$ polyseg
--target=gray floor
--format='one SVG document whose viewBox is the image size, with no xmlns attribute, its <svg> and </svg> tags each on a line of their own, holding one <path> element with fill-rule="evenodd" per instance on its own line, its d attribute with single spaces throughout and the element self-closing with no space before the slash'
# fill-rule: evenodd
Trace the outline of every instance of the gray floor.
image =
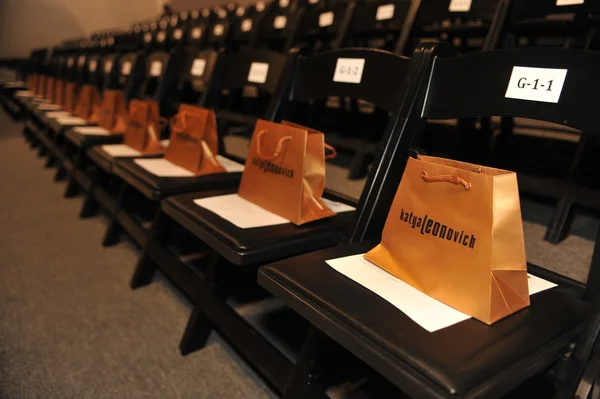
<svg viewBox="0 0 600 399">
<path fill-rule="evenodd" d="M 19 134 L 22 125 L 12 123 L 4 113 L 0 112 L 0 239 L 0 399 L 47 398 L 268 398 L 274 396 L 215 333 L 208 347 L 185 358 L 179 355 L 177 346 L 190 311 L 190 305 L 163 282 L 133 292 L 127 285 L 139 252 L 128 241 L 104 250 L 100 244 L 107 223 L 101 218 L 78 220 L 81 198 L 63 199 L 64 184 L 51 181 L 55 170 L 48 170 Z"/>
<path fill-rule="evenodd" d="M 20 136 L 21 124 L 14 123 L 0 111 L 0 293 L 0 399 L 53 398 L 267 398 L 275 396 L 215 333 L 208 347 L 185 358 L 179 355 L 177 346 L 190 311 L 190 304 L 163 280 L 135 292 L 129 289 L 128 282 L 139 253 L 131 243 L 125 242 L 104 250 L 100 244 L 107 223 L 102 217 L 79 221 L 77 215 L 81 207 L 81 198 L 63 199 L 64 183 L 53 183 L 54 170 L 43 168 L 44 160 L 37 157 Z M 598 223 L 595 218 L 581 216 L 575 221 L 574 234 L 558 246 L 543 242 L 544 225 L 551 216 L 552 207 L 522 201 L 528 260 L 583 281 L 586 276 Z M 333 167 L 328 169 L 328 186 L 356 197 L 365 181 L 344 182 L 345 170 Z M 252 313 L 274 305 L 264 304 L 238 309 L 244 313 Z"/>
</svg>

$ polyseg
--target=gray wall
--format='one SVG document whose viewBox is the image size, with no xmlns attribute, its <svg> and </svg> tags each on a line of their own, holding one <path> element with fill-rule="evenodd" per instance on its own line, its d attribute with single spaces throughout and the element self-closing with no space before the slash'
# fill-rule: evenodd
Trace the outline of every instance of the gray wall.
<svg viewBox="0 0 600 399">
<path fill-rule="evenodd" d="M 65 39 L 87 36 L 92 32 L 117 27 L 127 27 L 133 23 L 138 21 L 156 17 L 161 13 L 164 0 L 0 0 L 0 58 L 11 57 L 27 56 L 32 48 L 50 46 L 56 44 Z M 201 3 L 207 0 L 200 0 Z"/>
</svg>

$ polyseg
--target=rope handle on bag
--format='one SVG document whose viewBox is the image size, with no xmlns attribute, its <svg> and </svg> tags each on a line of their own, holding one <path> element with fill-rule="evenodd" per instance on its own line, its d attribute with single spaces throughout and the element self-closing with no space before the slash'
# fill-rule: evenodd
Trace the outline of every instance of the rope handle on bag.
<svg viewBox="0 0 600 399">
<path fill-rule="evenodd" d="M 256 151 L 259 158 L 266 161 L 272 161 L 280 156 L 283 149 L 283 145 L 293 138 L 290 136 L 286 136 L 281 138 L 278 143 L 275 152 L 270 156 L 265 156 L 262 152 L 262 138 L 267 131 L 263 129 L 257 134 Z"/>
<path fill-rule="evenodd" d="M 331 152 L 331 154 L 325 156 L 326 161 L 327 160 L 330 159 L 334 159 L 337 157 L 337 153 L 336 149 L 332 146 L 326 143 L 324 143 L 324 146 L 325 150 L 330 150 Z"/>
<path fill-rule="evenodd" d="M 472 188 L 472 184 L 464 179 L 457 176 L 449 175 L 445 175 L 429 176 L 424 170 L 421 174 L 421 178 L 426 182 L 429 183 L 442 182 L 446 182 L 451 183 L 457 185 L 461 185 L 464 189 L 468 191 Z"/>
</svg>

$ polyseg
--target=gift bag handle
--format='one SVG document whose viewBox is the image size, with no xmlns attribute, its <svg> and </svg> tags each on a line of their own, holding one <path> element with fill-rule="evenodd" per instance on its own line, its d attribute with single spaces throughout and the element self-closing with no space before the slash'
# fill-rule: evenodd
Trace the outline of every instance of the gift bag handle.
<svg viewBox="0 0 600 399">
<path fill-rule="evenodd" d="M 272 161 L 280 156 L 283 149 L 283 145 L 293 138 L 290 136 L 286 136 L 281 138 L 278 143 L 275 152 L 270 156 L 266 156 L 261 152 L 262 144 L 262 137 L 268 132 L 263 129 L 257 135 L 256 152 L 258 157 L 266 161 Z"/>
<path fill-rule="evenodd" d="M 325 150 L 329 150 L 332 152 L 324 157 L 326 160 L 330 159 L 334 159 L 337 157 L 337 153 L 336 149 L 332 146 L 326 143 L 324 143 L 324 146 Z"/>
<path fill-rule="evenodd" d="M 446 182 L 451 183 L 456 185 L 460 185 L 466 190 L 471 190 L 472 184 L 464 179 L 457 176 L 449 175 L 443 175 L 429 176 L 424 170 L 421 174 L 422 180 L 428 183 L 441 182 Z"/>
</svg>

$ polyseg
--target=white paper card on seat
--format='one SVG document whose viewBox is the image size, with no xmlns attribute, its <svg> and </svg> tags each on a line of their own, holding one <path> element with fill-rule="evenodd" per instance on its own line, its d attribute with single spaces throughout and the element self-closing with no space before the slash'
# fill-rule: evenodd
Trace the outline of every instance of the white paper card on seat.
<svg viewBox="0 0 600 399">
<path fill-rule="evenodd" d="M 49 118 L 56 119 L 54 118 L 68 117 L 72 115 L 69 112 L 65 111 L 55 111 L 53 112 L 49 112 L 45 113 L 45 116 Z"/>
<path fill-rule="evenodd" d="M 144 42 L 146 43 L 150 43 L 152 39 L 152 34 L 150 32 L 146 32 L 148 33 L 145 33 L 144 38 Z"/>
<path fill-rule="evenodd" d="M 361 81 L 365 63 L 365 59 L 351 58 L 339 58 L 337 61 L 335 71 L 333 78 L 333 82 L 352 83 L 359 84 Z"/>
<path fill-rule="evenodd" d="M 150 76 L 160 76 L 162 72 L 162 62 L 160 61 L 152 61 L 150 68 Z"/>
<path fill-rule="evenodd" d="M 166 35 L 164 31 L 159 31 L 157 35 L 157 41 L 161 43 L 164 42 Z"/>
<path fill-rule="evenodd" d="M 387 5 L 382 5 L 377 8 L 376 16 L 376 20 L 379 21 L 384 20 L 388 20 L 393 18 L 395 10 L 395 5 L 393 4 L 385 4 Z"/>
<path fill-rule="evenodd" d="M 198 58 L 200 59 L 194 59 L 191 70 L 191 75 L 196 76 L 202 76 L 204 73 L 206 64 L 206 60 Z"/>
<path fill-rule="evenodd" d="M 269 67 L 269 63 L 252 62 L 249 72 L 247 80 L 254 83 L 265 83 L 267 79 Z"/>
<path fill-rule="evenodd" d="M 152 158 L 150 159 L 135 159 L 134 162 L 147 171 L 159 177 L 192 177 L 195 175 L 189 171 L 170 162 L 163 158 Z"/>
<path fill-rule="evenodd" d="M 90 60 L 89 65 L 89 71 L 91 72 L 95 72 L 97 68 L 97 61 L 95 60 Z"/>
<path fill-rule="evenodd" d="M 176 40 L 180 40 L 182 37 L 182 29 L 176 29 L 173 33 L 173 38 Z"/>
<path fill-rule="evenodd" d="M 585 2 L 585 0 L 557 0 L 556 2 L 556 6 L 560 6 L 575 5 L 584 4 Z"/>
<path fill-rule="evenodd" d="M 289 6 L 289 0 L 279 0 L 279 7 L 281 8 L 285 8 Z"/>
<path fill-rule="evenodd" d="M 252 20 L 249 18 L 245 19 L 244 19 L 241 24 L 241 31 L 243 32 L 247 32 L 251 30 L 252 28 Z"/>
<path fill-rule="evenodd" d="M 404 313 L 423 328 L 430 332 L 434 332 L 471 318 L 471 317 L 434 299 L 385 271 L 374 264 L 364 259 L 364 253 L 341 258 L 326 260 L 327 264 L 337 271 L 381 297 Z M 530 295 L 555 287 L 556 285 L 532 275 L 528 275 L 529 289 Z"/>
<path fill-rule="evenodd" d="M 472 3 L 472 0 L 451 0 L 449 7 L 449 11 L 452 12 L 466 12 L 470 11 Z"/>
<path fill-rule="evenodd" d="M 74 129 L 74 131 L 80 134 L 85 135 L 93 135 L 102 136 L 109 135 L 109 131 L 99 126 L 81 126 L 83 127 L 78 127 Z"/>
<path fill-rule="evenodd" d="M 356 208 L 352 206 L 339 202 L 333 201 L 325 198 L 321 198 L 322 202 L 331 210 L 336 213 L 340 213 L 354 211 L 356 210 Z"/>
<path fill-rule="evenodd" d="M 38 104 L 38 109 L 44 111 L 57 111 L 61 109 L 61 106 L 57 104 L 40 104 L 39 106 Z"/>
<path fill-rule="evenodd" d="M 217 160 L 226 171 L 230 173 L 237 172 L 243 172 L 245 168 L 245 165 L 236 162 L 220 155 L 216 155 L 215 157 Z"/>
<path fill-rule="evenodd" d="M 422 293 L 408 284 L 398 279 L 365 259 L 362 254 L 350 256 L 326 261 L 327 264 L 342 274 L 373 292 L 393 305 L 426 330 L 432 332 L 439 330 L 470 318 L 471 317 L 450 307 Z"/>
<path fill-rule="evenodd" d="M 102 150 L 110 156 L 114 158 L 119 157 L 135 157 L 143 155 L 138 151 L 126 145 L 122 144 L 113 144 L 111 145 L 101 145 Z"/>
<path fill-rule="evenodd" d="M 125 76 L 129 75 L 131 71 L 132 66 L 130 61 L 127 61 L 123 63 L 121 70 L 121 74 Z"/>
<path fill-rule="evenodd" d="M 35 94 L 27 90 L 23 90 L 25 91 L 17 91 L 14 96 L 26 98 L 30 97 L 34 97 L 35 95 Z"/>
<path fill-rule="evenodd" d="M 326 27 L 332 25 L 334 21 L 334 13 L 331 11 L 323 13 L 322 12 L 319 16 L 319 20 L 318 22 L 320 27 Z"/>
<path fill-rule="evenodd" d="M 507 98 L 552 103 L 558 103 L 568 71 L 567 69 L 541 68 L 514 66 L 505 96 Z"/>
<path fill-rule="evenodd" d="M 276 29 L 283 29 L 286 27 L 287 21 L 287 17 L 282 15 L 280 15 L 274 18 L 274 20 L 273 27 Z"/>
<path fill-rule="evenodd" d="M 231 194 L 193 200 L 197 205 L 209 210 L 240 228 L 244 229 L 271 226 L 290 223 L 289 221 L 262 208 L 236 194 Z"/>
<path fill-rule="evenodd" d="M 77 117 L 61 117 L 56 119 L 57 123 L 64 126 L 84 125 L 87 124 L 87 121 L 81 118 Z"/>
</svg>

